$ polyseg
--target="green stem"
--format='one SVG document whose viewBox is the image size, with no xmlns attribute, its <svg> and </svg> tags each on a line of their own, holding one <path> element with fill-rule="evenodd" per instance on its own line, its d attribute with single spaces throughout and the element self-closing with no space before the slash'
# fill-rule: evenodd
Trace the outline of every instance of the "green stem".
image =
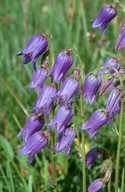
<svg viewBox="0 0 125 192">
<path fill-rule="evenodd" d="M 121 105 L 120 116 L 119 131 L 118 141 L 117 150 L 116 165 L 115 181 L 115 192 L 118 192 L 118 188 L 119 178 L 119 168 L 120 154 L 121 145 L 122 135 L 122 126 L 123 112 L 123 100 L 121 100 Z"/>
<path fill-rule="evenodd" d="M 108 183 L 108 192 L 111 192 L 111 177 Z"/>
<path fill-rule="evenodd" d="M 56 183 L 57 185 L 56 180 L 56 154 L 54 150 L 52 150 L 52 180 L 53 192 L 56 192 Z M 52 140 L 52 148 L 54 148 L 55 144 L 55 134 L 53 131 Z"/>
<path fill-rule="evenodd" d="M 73 49 L 77 56 L 79 60 L 80 64 L 81 68 L 80 66 L 81 70 L 80 68 L 81 75 L 80 78 L 81 76 L 80 83 L 80 109 L 82 120 L 82 124 L 86 123 L 85 122 L 84 111 L 84 102 L 82 96 L 82 90 L 84 78 L 84 65 L 78 53 L 75 49 Z M 82 133 L 82 150 L 81 148 L 82 154 L 82 159 L 83 167 L 82 171 L 83 179 L 83 192 L 86 192 L 86 168 L 85 153 L 85 135 L 83 131 Z"/>
<path fill-rule="evenodd" d="M 56 154 L 54 150 L 53 150 L 55 146 L 55 142 L 56 136 L 55 132 L 52 132 L 51 139 L 51 146 L 52 150 L 51 154 L 52 164 L 52 183 L 51 183 L 53 188 L 53 192 L 56 192 L 57 191 L 56 188 L 57 183 L 56 178 Z M 54 56 L 53 43 L 53 38 L 51 35 L 51 39 L 50 50 L 51 55 L 50 59 L 51 67 L 53 67 L 54 60 Z M 54 114 L 54 106 L 52 106 L 51 119 L 53 118 Z M 51 83 L 53 83 L 53 78 L 51 78 Z"/>
<path fill-rule="evenodd" d="M 82 158 L 83 168 L 82 172 L 83 176 L 83 192 L 86 192 L 86 168 L 85 153 L 85 135 L 83 131 L 82 134 Z M 80 95 L 81 100 L 80 98 L 81 102 L 80 100 L 81 106 L 81 110 L 82 120 L 82 124 L 84 124 L 84 107 L 82 95 L 82 89 L 79 91 L 81 92 Z"/>
<path fill-rule="evenodd" d="M 125 11 L 125 7 L 118 1 L 116 1 L 120 4 L 119 5 L 123 10 L 124 13 Z"/>
</svg>

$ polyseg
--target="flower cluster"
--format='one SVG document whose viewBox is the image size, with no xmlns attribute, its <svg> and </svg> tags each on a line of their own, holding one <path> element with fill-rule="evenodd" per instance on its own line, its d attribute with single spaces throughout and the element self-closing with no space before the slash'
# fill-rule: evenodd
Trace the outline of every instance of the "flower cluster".
<svg viewBox="0 0 125 192">
<path fill-rule="evenodd" d="M 24 144 L 19 153 L 22 155 L 29 154 L 29 164 L 33 161 L 35 154 L 44 148 L 50 145 L 51 141 L 51 136 L 53 136 L 53 131 L 56 136 L 56 144 L 50 148 L 57 153 L 64 151 L 68 156 L 70 152 L 70 147 L 76 135 L 75 124 L 70 122 L 74 114 L 72 105 L 74 96 L 79 92 L 81 100 L 86 98 L 91 106 L 96 99 L 97 94 L 99 91 L 99 96 L 103 96 L 108 93 L 110 94 L 104 107 L 93 112 L 89 119 L 80 128 L 80 130 L 89 130 L 90 139 L 94 137 L 99 129 L 104 125 L 108 125 L 112 122 L 114 117 L 120 112 L 120 108 L 123 91 L 123 85 L 125 81 L 125 67 L 120 66 L 119 58 L 112 57 L 106 60 L 101 69 L 95 71 L 87 75 L 84 82 L 81 82 L 83 78 L 80 78 L 80 69 L 78 67 L 74 69 L 71 75 L 67 78 L 67 73 L 73 64 L 72 49 L 67 49 L 58 53 L 55 58 L 54 63 L 51 63 L 52 67 L 51 69 L 50 62 L 54 59 L 50 59 L 51 54 L 48 48 L 48 36 L 45 34 L 38 34 L 33 36 L 23 50 L 16 55 L 24 55 L 23 62 L 25 65 L 31 61 L 34 69 L 31 80 L 28 86 L 31 89 L 36 89 L 38 93 L 38 96 L 32 107 L 33 111 L 23 129 L 19 132 L 18 137 L 23 136 L 24 138 Z M 93 23 L 92 28 L 101 27 L 101 31 L 104 35 L 108 24 L 117 14 L 117 9 L 118 3 L 113 3 L 111 4 L 106 4 L 102 9 L 96 18 L 92 20 Z M 112 166 L 110 162 L 110 166 L 102 172 L 105 173 L 104 177 L 94 180 L 88 188 L 88 192 L 95 192 L 101 189 L 110 178 L 112 171 Z M 98 148 L 92 148 L 86 155 L 86 165 L 89 170 L 95 161 L 101 158 L 102 156 Z M 116 50 L 120 50 L 125 42 L 125 27 L 124 22 L 116 44 Z M 37 66 L 37 61 L 40 56 L 42 56 L 41 65 Z"/>
<path fill-rule="evenodd" d="M 123 88 L 122 85 L 123 78 L 123 73 L 120 72 L 122 68 L 119 65 L 118 59 L 116 58 L 109 58 L 104 64 L 102 69 L 90 74 L 86 76 L 85 81 L 83 88 L 83 97 L 87 97 L 89 103 L 91 104 L 94 102 L 96 94 L 101 86 L 100 94 L 100 96 L 102 96 L 106 94 L 106 93 L 110 91 L 110 92 L 106 105 L 104 109 L 99 109 L 94 112 L 89 119 L 81 128 L 81 130 L 89 130 L 90 136 L 90 138 L 94 137 L 97 132 L 97 130 L 101 127 L 106 124 L 108 124 L 112 121 L 113 117 L 117 115 L 120 111 L 120 104 L 122 93 Z M 109 78 L 105 80 L 105 76 L 106 76 L 106 78 L 108 73 Z M 125 70 L 124 68 L 123 72 Z M 102 88 L 101 85 L 101 83 L 102 84 Z"/>
<path fill-rule="evenodd" d="M 110 92 L 106 103 L 105 108 L 96 110 L 91 116 L 87 122 L 81 127 L 81 130 L 89 130 L 89 134 L 90 138 L 94 137 L 100 127 L 104 126 L 103 125 L 111 123 L 113 119 L 120 111 L 120 104 L 124 93 L 123 91 L 125 79 L 125 69 L 124 67 L 120 67 L 119 60 L 118 58 L 109 58 L 103 65 L 102 69 L 101 69 L 90 74 L 85 78 L 85 81 L 83 89 L 83 97 L 87 97 L 89 104 L 91 104 L 91 106 L 94 101 L 96 95 L 101 85 L 101 89 L 98 95 L 102 96 L 109 92 Z M 100 27 L 101 29 L 102 34 L 104 34 L 106 30 L 107 26 L 107 25 L 117 14 L 117 8 L 119 4 L 118 1 L 117 3 L 107 4 L 102 8 L 100 12 L 95 19 L 91 20 L 93 22 L 92 26 L 93 28 Z M 108 168 L 107 169 L 103 168 L 103 173 L 105 173 L 104 177 L 94 180 L 88 188 L 88 192 L 96 192 L 101 189 L 102 189 L 104 185 L 108 182 L 111 176 L 112 172 L 112 165 L 110 157 L 108 160 L 105 160 L 103 164 L 106 164 L 108 161 L 108 166 L 103 166 Z M 87 153 L 86 158 L 86 164 L 88 168 L 89 169 L 90 169 L 94 162 L 100 158 L 101 156 L 99 152 L 96 148 L 93 148 Z M 121 30 L 118 37 L 116 44 L 115 49 L 118 50 L 122 48 L 125 42 L 125 21 L 122 22 Z"/>
<path fill-rule="evenodd" d="M 72 51 L 71 49 L 67 49 L 58 53 L 56 57 L 52 68 L 49 73 L 48 67 L 49 63 L 49 50 L 46 51 L 48 44 L 47 36 L 43 34 L 39 34 L 33 36 L 30 40 L 26 46 L 22 51 L 17 54 L 20 55 L 24 55 L 23 63 L 25 64 L 32 61 L 34 69 L 31 81 L 28 86 L 31 89 L 38 89 L 38 97 L 32 107 L 33 111 L 26 124 L 23 129 L 19 132 L 18 137 L 23 136 L 24 138 L 24 146 L 21 148 L 20 155 L 29 154 L 29 163 L 31 163 L 36 153 L 45 147 L 49 145 L 49 139 L 53 131 L 56 131 L 58 136 L 56 144 L 54 149 L 57 153 L 64 150 L 68 156 L 70 151 L 70 147 L 76 135 L 76 132 L 72 125 L 68 125 L 68 124 L 73 116 L 72 105 L 71 103 L 72 99 L 79 90 L 79 76 L 80 72 L 79 67 L 75 69 L 70 77 L 66 78 L 66 73 L 71 67 L 73 63 Z M 36 67 L 36 60 L 43 54 L 41 66 Z M 50 119 L 50 114 L 53 107 L 56 113 L 51 120 Z M 57 90 L 58 82 L 62 82 L 60 88 Z M 46 79 L 50 80 L 50 83 L 45 83 Z M 55 126 L 56 130 L 51 127 Z M 51 121 L 47 123 L 48 119 Z"/>
<path fill-rule="evenodd" d="M 117 13 L 117 8 L 119 4 L 118 2 L 114 3 L 104 5 L 104 6 L 101 10 L 100 12 L 95 19 L 90 20 L 92 23 L 93 21 L 92 27 L 95 28 L 100 27 L 101 29 L 101 33 L 104 34 L 106 30 L 107 26 L 107 25 L 112 19 L 116 17 Z M 115 48 L 116 50 L 120 50 L 123 46 L 125 42 L 125 20 L 123 20 L 121 25 L 121 29 L 119 34 L 118 37 Z"/>
</svg>

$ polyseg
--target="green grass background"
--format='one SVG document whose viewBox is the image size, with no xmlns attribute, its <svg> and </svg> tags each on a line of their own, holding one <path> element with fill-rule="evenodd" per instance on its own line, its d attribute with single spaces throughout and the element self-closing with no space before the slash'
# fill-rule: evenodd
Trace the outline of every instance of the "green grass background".
<svg viewBox="0 0 125 192">
<path fill-rule="evenodd" d="M 123 13 L 119 10 L 119 16 L 110 23 L 106 32 L 105 36 L 101 36 L 100 29 L 92 29 L 89 20 L 95 17 L 103 5 L 109 1 L 93 0 L 44 0 L 0 0 L 0 112 L 0 183 L 0 192 L 31 192 L 52 191 L 53 185 L 51 182 L 51 176 L 48 172 L 48 166 L 50 166 L 51 159 L 48 150 L 42 152 L 37 156 L 32 165 L 28 165 L 26 157 L 20 157 L 18 148 L 22 146 L 22 140 L 17 138 L 17 134 L 27 121 L 27 114 L 31 112 L 31 107 L 36 98 L 36 94 L 26 88 L 31 78 L 31 75 L 33 70 L 31 64 L 25 65 L 22 64 L 22 58 L 16 56 L 17 51 L 18 52 L 24 47 L 31 36 L 37 33 L 47 33 L 53 36 L 53 45 L 55 54 L 67 48 L 75 48 L 79 53 L 85 65 L 85 72 L 86 74 L 97 67 L 101 66 L 108 57 L 124 55 L 125 53 L 125 48 L 118 54 L 115 50 L 115 43 L 117 39 L 119 30 L 120 30 L 119 25 L 123 17 Z M 73 147 L 70 157 L 68 159 L 64 153 L 59 154 L 58 159 L 59 172 L 57 178 L 59 192 L 67 191 L 73 191 L 80 192 L 82 188 L 81 183 L 81 170 L 82 166 L 79 157 L 78 158 L 76 149 Z M 91 141 L 91 146 L 96 146 L 108 148 L 113 159 L 115 161 L 116 148 L 117 144 L 117 135 L 113 132 L 111 124 L 110 128 L 106 126 L 99 131 L 98 137 L 97 137 Z M 102 105 L 104 105 L 105 99 L 100 102 L 97 101 L 94 106 L 89 108 L 87 102 L 85 105 L 86 120 L 91 113 Z M 98 172 L 99 168 L 99 164 L 96 165 L 92 171 L 87 173 L 88 183 L 99 176 Z M 124 175 L 123 168 L 125 165 L 125 151 L 122 145 L 121 154 L 121 171 Z M 74 54 L 74 67 L 79 64 L 78 60 Z M 87 140 L 90 144 L 90 141 L 86 135 Z M 106 187 L 103 191 L 107 191 Z"/>
</svg>

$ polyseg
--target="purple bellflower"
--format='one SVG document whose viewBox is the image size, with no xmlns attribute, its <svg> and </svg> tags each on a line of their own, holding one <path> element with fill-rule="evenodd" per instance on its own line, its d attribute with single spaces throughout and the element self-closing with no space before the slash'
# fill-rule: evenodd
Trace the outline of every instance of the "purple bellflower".
<svg viewBox="0 0 125 192">
<path fill-rule="evenodd" d="M 100 178 L 95 180 L 94 180 L 88 188 L 88 192 L 96 192 L 100 190 L 101 188 L 102 190 L 102 188 L 105 183 L 104 178 Z"/>
<path fill-rule="evenodd" d="M 43 84 L 46 79 L 48 74 L 47 65 L 43 64 L 45 65 L 42 65 L 33 72 L 32 79 L 28 87 L 31 89 L 33 89 L 37 87 L 39 88 L 42 87 Z"/>
<path fill-rule="evenodd" d="M 52 85 L 47 85 L 42 88 L 41 87 L 41 91 L 38 98 L 33 107 L 35 110 L 36 108 L 36 112 L 38 113 L 43 112 L 45 112 L 46 116 L 48 116 L 50 112 L 51 106 L 53 102 L 56 97 L 57 93 L 56 89 L 55 84 L 50 84 Z"/>
<path fill-rule="evenodd" d="M 48 140 L 49 134 L 46 130 L 46 133 L 37 132 L 31 135 L 31 138 L 30 136 L 24 145 L 21 149 L 20 154 L 21 155 L 29 154 L 29 156 L 28 160 L 30 164 L 34 158 L 35 154 L 48 145 Z"/>
<path fill-rule="evenodd" d="M 50 127 L 56 125 L 56 129 L 58 133 L 61 133 L 65 128 L 71 119 L 73 115 L 71 107 L 66 106 L 63 106 L 59 107 L 59 108 L 56 114 L 53 119 L 49 122 L 48 127 Z"/>
<path fill-rule="evenodd" d="M 103 110 L 96 110 L 91 116 L 87 122 L 81 127 L 81 130 L 88 130 L 89 128 L 90 133 L 90 135 L 89 133 L 90 138 L 94 137 L 94 136 L 99 128 L 107 123 L 107 119 L 108 119 L 106 112 Z"/>
<path fill-rule="evenodd" d="M 116 88 L 112 90 L 108 98 L 108 100 L 106 106 L 106 112 L 108 113 L 112 112 L 116 104 L 120 101 L 121 97 L 120 93 L 121 95 L 121 89 L 120 88 Z"/>
<path fill-rule="evenodd" d="M 78 92 L 79 88 L 79 83 L 78 76 L 79 74 L 75 72 L 75 75 L 73 72 L 72 76 L 64 80 L 64 81 L 59 91 L 58 92 L 57 96 L 59 97 L 59 103 L 62 103 L 62 101 L 67 101 L 65 102 L 70 103 L 71 100 L 73 96 L 76 96 L 74 95 Z"/>
<path fill-rule="evenodd" d="M 83 97 L 87 96 L 87 98 L 90 104 L 92 104 L 95 98 L 95 96 L 101 84 L 101 80 L 93 74 L 90 74 L 86 76 L 85 81 L 83 88 L 83 94 L 82 92 L 83 96 Z"/>
<path fill-rule="evenodd" d="M 101 156 L 98 150 L 99 149 L 93 148 L 86 154 L 86 164 L 88 169 L 90 169 L 94 162 L 95 163 L 99 158 L 100 160 Z"/>
<path fill-rule="evenodd" d="M 59 135 L 57 143 L 55 147 L 55 150 L 57 153 L 63 151 L 65 149 L 67 155 L 69 155 L 70 151 L 70 147 L 76 135 L 76 133 L 75 129 L 71 127 L 72 128 L 68 127 L 63 131 L 65 132 L 61 132 Z"/>
<path fill-rule="evenodd" d="M 39 130 L 43 127 L 44 123 L 44 120 L 40 117 L 38 116 L 40 115 L 32 114 L 29 118 L 23 129 L 19 132 L 18 137 L 23 136 L 24 136 L 25 142 L 27 141 L 30 136 L 34 133 L 38 131 L 41 131 Z"/>
<path fill-rule="evenodd" d="M 114 58 L 111 58 L 107 59 L 105 63 L 104 62 L 103 66 L 109 66 L 113 67 L 118 70 L 119 64 L 118 59 L 113 57 Z M 102 69 L 98 71 L 101 76 L 102 76 L 105 71 L 108 70 L 110 74 L 114 74 L 116 72 L 111 68 L 107 69 Z"/>
<path fill-rule="evenodd" d="M 108 4 L 104 5 L 104 6 L 101 10 L 100 12 L 95 19 L 91 20 L 89 20 L 93 22 L 92 27 L 94 28 L 101 27 L 101 33 L 104 34 L 106 30 L 107 26 L 108 23 L 117 15 L 117 11 L 116 9 L 118 5 L 118 3 L 111 3 L 113 4 Z"/>
<path fill-rule="evenodd" d="M 40 56 L 44 53 L 47 48 L 48 44 L 47 35 L 45 34 L 37 34 L 31 37 L 31 38 L 25 47 L 21 52 L 17 53 L 18 56 L 23 55 L 24 55 L 23 62 L 23 64 L 26 64 L 29 63 L 31 60 L 34 68 L 35 70 L 36 68 L 36 62 L 39 56 Z"/>
<path fill-rule="evenodd" d="M 66 49 L 66 50 L 59 53 L 56 57 L 53 68 L 51 70 L 49 73 L 49 76 L 53 75 L 52 76 L 54 77 L 54 81 L 56 82 L 63 79 L 65 75 L 69 69 L 72 65 L 73 63 L 73 59 L 71 53 L 71 49 Z"/>
<path fill-rule="evenodd" d="M 123 45 L 125 42 L 125 19 L 122 24 L 120 33 L 119 34 L 118 39 L 116 43 L 116 50 L 120 50 L 123 46 Z"/>
</svg>

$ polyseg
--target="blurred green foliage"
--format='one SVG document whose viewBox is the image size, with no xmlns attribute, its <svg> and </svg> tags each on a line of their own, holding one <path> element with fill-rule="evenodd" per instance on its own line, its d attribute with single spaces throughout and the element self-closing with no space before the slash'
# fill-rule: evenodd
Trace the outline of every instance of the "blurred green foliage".
<svg viewBox="0 0 125 192">
<path fill-rule="evenodd" d="M 26 157 L 20 157 L 18 153 L 18 148 L 22 145 L 22 141 L 16 137 L 19 131 L 24 125 L 26 121 L 28 113 L 30 113 L 30 109 L 36 98 L 36 94 L 26 88 L 30 80 L 32 71 L 33 70 L 31 64 L 25 65 L 21 64 L 21 58 L 17 57 L 16 53 L 22 49 L 33 34 L 40 33 L 47 33 L 53 36 L 53 45 L 55 54 L 64 49 L 73 47 L 78 51 L 85 65 L 85 72 L 87 73 L 102 65 L 107 57 L 123 54 L 124 56 L 125 49 L 119 53 L 116 53 L 114 49 L 119 30 L 119 24 L 122 19 L 122 15 L 114 20 L 109 25 L 105 36 L 101 36 L 99 29 L 92 29 L 89 20 L 95 17 L 103 5 L 103 4 L 109 1 L 91 0 L 34 0 L 0 0 L 0 46 L 1 44 L 0 53 L 0 127 L 0 192 L 41 192 L 39 191 L 46 192 L 52 191 L 51 174 L 51 159 L 48 150 L 43 151 L 37 156 L 32 165 L 28 165 Z M 64 153 L 59 154 L 58 159 L 58 180 L 57 178 L 59 192 L 66 191 L 72 192 L 73 191 L 80 192 L 82 187 L 81 184 L 81 169 L 82 167 L 80 159 L 77 154 L 77 150 L 73 147 L 69 158 L 66 157 Z M 106 147 L 114 160 L 116 154 L 117 136 L 113 131 L 111 126 L 106 126 L 99 130 L 98 136 L 94 138 L 91 142 L 91 146 Z M 96 102 L 94 106 L 89 108 L 87 102 L 85 105 L 86 119 L 96 109 L 103 105 L 104 106 L 105 99 L 100 103 Z M 93 169 L 90 177 L 89 171 L 87 174 L 90 182 L 99 176 L 99 164 L 97 163 Z M 121 164 L 121 171 L 125 163 L 125 151 L 122 145 L 121 154 L 122 161 Z M 75 66 L 79 64 L 78 60 L 74 54 Z M 90 146 L 90 142 L 87 135 L 85 137 Z M 77 121 L 77 116 L 75 116 L 73 121 Z M 123 185 L 124 181 L 122 181 L 122 189 Z M 103 191 L 107 191 L 106 187 Z M 48 166 L 50 170 L 48 171 Z"/>
</svg>

